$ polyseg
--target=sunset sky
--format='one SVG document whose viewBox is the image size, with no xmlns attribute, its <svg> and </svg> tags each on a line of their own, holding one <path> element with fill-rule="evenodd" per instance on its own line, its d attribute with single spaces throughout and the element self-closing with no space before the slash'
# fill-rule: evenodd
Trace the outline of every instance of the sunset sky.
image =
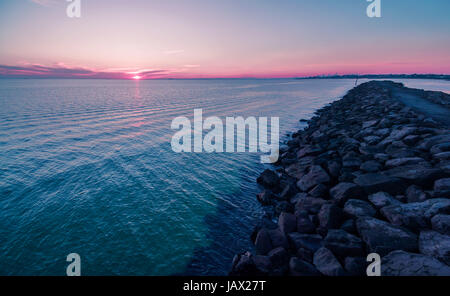
<svg viewBox="0 0 450 296">
<path fill-rule="evenodd" d="M 427 73 L 450 74 L 450 0 L 382 0 L 382 18 L 368 18 L 366 14 L 367 0 L 129 0 L 81 0 L 81 18 L 69 18 L 66 14 L 67 1 L 63 0 L 0 0 L 0 77 L 59 77 L 130 78 L 137 76 L 145 78 L 281 77 L 307 76 L 320 74 L 375 73 Z"/>
</svg>

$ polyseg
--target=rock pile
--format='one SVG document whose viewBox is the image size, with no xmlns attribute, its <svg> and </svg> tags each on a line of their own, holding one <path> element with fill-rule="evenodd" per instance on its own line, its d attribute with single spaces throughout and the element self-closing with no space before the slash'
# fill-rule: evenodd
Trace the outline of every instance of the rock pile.
<svg viewBox="0 0 450 296">
<path fill-rule="evenodd" d="M 256 228 L 251 238 L 255 246 L 254 251 L 236 255 L 232 264 L 231 275 L 275 275 L 316 276 L 365 275 L 367 265 L 366 258 L 369 253 L 378 253 L 382 259 L 381 267 L 382 275 L 450 275 L 450 132 L 448 128 L 404 105 L 390 96 L 391 87 L 402 88 L 401 84 L 374 81 L 357 86 L 341 99 L 321 109 L 309 122 L 308 128 L 292 135 L 292 139 L 280 149 L 281 155 L 276 170 L 265 170 L 257 180 L 264 189 L 257 198 L 268 209 L 268 213 Z M 426 92 L 429 97 L 449 99 L 445 95 Z"/>
</svg>

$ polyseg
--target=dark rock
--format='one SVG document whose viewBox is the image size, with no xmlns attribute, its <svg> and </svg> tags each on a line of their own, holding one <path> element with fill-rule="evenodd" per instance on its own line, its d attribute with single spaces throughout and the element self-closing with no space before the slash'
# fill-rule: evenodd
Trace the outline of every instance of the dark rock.
<svg viewBox="0 0 450 296">
<path fill-rule="evenodd" d="M 270 230 L 275 229 L 279 226 L 270 219 L 266 217 L 263 217 L 254 228 L 252 233 L 251 235 L 251 239 L 253 243 L 257 240 L 256 239 L 258 233 L 261 229 L 265 229 Z"/>
<path fill-rule="evenodd" d="M 267 169 L 257 178 L 257 182 L 267 188 L 269 188 L 269 189 L 278 187 L 279 185 L 280 180 L 278 176 L 274 171 Z"/>
<path fill-rule="evenodd" d="M 366 268 L 368 264 L 365 258 L 363 257 L 347 257 L 344 262 L 344 266 L 349 275 L 354 276 L 365 276 L 366 274 Z"/>
<path fill-rule="evenodd" d="M 301 248 L 297 250 L 297 257 L 304 261 L 311 263 L 313 262 L 313 258 L 314 252 L 308 249 L 302 248 Z"/>
<path fill-rule="evenodd" d="M 418 246 L 417 236 L 413 233 L 400 227 L 394 226 L 384 221 L 369 217 L 363 217 L 358 219 L 356 223 L 359 234 L 368 247 L 370 252 L 374 252 L 379 254 L 382 256 L 394 250 L 400 250 L 413 251 L 417 250 Z"/>
<path fill-rule="evenodd" d="M 313 222 L 312 222 L 307 214 L 297 214 L 297 232 L 307 234 L 314 233 L 315 231 L 315 226 Z"/>
<path fill-rule="evenodd" d="M 432 168 L 423 164 L 418 165 L 413 165 L 397 167 L 383 172 L 386 176 L 402 179 L 409 184 L 415 184 L 424 187 L 430 187 L 436 179 L 439 179 L 443 174 L 442 170 L 436 168 Z M 397 192 L 392 194 L 399 194 Z"/>
<path fill-rule="evenodd" d="M 275 195 L 269 190 L 265 190 L 263 191 L 257 195 L 257 198 L 259 202 L 263 205 L 269 205 L 273 204 L 273 200 L 275 199 Z"/>
<path fill-rule="evenodd" d="M 426 193 L 422 191 L 419 187 L 415 185 L 412 185 L 408 187 L 406 191 L 406 196 L 408 203 L 419 202 L 425 201 L 428 197 Z"/>
<path fill-rule="evenodd" d="M 342 224 L 340 228 L 341 229 L 351 234 L 357 234 L 356 226 L 355 221 L 356 220 L 350 219 L 348 220 L 347 220 L 343 223 Z"/>
<path fill-rule="evenodd" d="M 436 231 L 446 235 L 450 235 L 450 215 L 440 214 L 438 214 L 431 219 L 432 229 Z"/>
<path fill-rule="evenodd" d="M 421 137 L 417 135 L 410 135 L 406 137 L 403 140 L 404 143 L 409 146 L 413 146 L 414 145 L 421 140 Z"/>
<path fill-rule="evenodd" d="M 282 247 L 286 249 L 289 247 L 288 241 L 285 235 L 279 229 L 275 229 L 273 230 L 269 230 L 267 231 L 270 238 L 270 243 L 271 241 L 272 248 Z"/>
<path fill-rule="evenodd" d="M 261 229 L 258 233 L 256 237 L 255 244 L 255 248 L 256 254 L 261 255 L 265 255 L 273 248 L 269 234 L 267 230 L 265 229 Z"/>
<path fill-rule="evenodd" d="M 297 182 L 297 187 L 301 190 L 305 192 L 306 192 L 313 187 L 317 185 L 322 183 L 326 183 L 330 181 L 330 179 L 328 175 L 324 169 L 323 170 L 321 166 L 315 165 L 311 167 L 310 171 Z"/>
<path fill-rule="evenodd" d="M 435 196 L 439 197 L 443 197 L 450 198 L 450 178 L 443 178 L 445 179 L 440 179 L 435 181 L 434 188 L 434 192 Z"/>
<path fill-rule="evenodd" d="M 367 202 L 362 200 L 350 199 L 345 204 L 344 209 L 344 213 L 351 217 L 375 216 L 375 215 L 377 211 L 373 208 L 371 204 Z"/>
<path fill-rule="evenodd" d="M 397 158 L 386 161 L 385 166 L 388 168 L 399 167 L 397 166 L 411 165 L 424 162 L 426 161 L 422 158 L 416 157 L 407 157 L 405 158 Z"/>
<path fill-rule="evenodd" d="M 328 171 L 330 175 L 334 178 L 340 177 L 339 176 L 341 168 L 341 165 L 336 161 L 329 161 L 327 165 Z"/>
<path fill-rule="evenodd" d="M 384 276 L 450 276 L 450 267 L 436 259 L 432 257 L 420 254 L 409 253 L 404 251 L 397 250 L 390 253 L 386 256 L 382 258 L 381 269 L 381 275 Z"/>
<path fill-rule="evenodd" d="M 322 206 L 326 201 L 322 199 L 318 198 L 308 197 L 301 197 L 297 202 L 295 206 L 295 209 L 299 211 L 304 210 L 308 212 L 308 213 L 317 214 Z"/>
<path fill-rule="evenodd" d="M 437 214 L 447 214 L 450 210 L 450 199 L 430 199 L 423 202 L 388 206 L 381 209 L 381 212 L 393 225 L 406 227 L 415 230 L 427 228 L 432 217 Z"/>
<path fill-rule="evenodd" d="M 326 198 L 328 195 L 328 187 L 322 184 L 319 184 L 314 187 L 308 193 L 310 196 L 315 197 Z"/>
<path fill-rule="evenodd" d="M 310 146 L 308 145 L 301 149 L 297 152 L 297 158 L 301 158 L 305 156 L 313 156 L 318 155 L 324 151 L 319 147 Z"/>
<path fill-rule="evenodd" d="M 277 267 L 284 266 L 282 265 L 287 265 L 289 261 L 289 255 L 287 251 L 282 247 L 279 247 L 272 250 L 268 253 L 268 257 L 270 258 L 270 263 L 271 261 L 272 266 Z"/>
<path fill-rule="evenodd" d="M 345 271 L 342 266 L 336 258 L 331 251 L 323 247 L 315 252 L 313 260 L 315 267 L 323 274 L 327 276 L 343 276 L 347 275 Z"/>
<path fill-rule="evenodd" d="M 282 232 L 285 233 L 295 232 L 297 228 L 297 223 L 296 216 L 293 214 L 285 212 L 282 212 L 279 217 L 278 222 L 279 227 Z"/>
<path fill-rule="evenodd" d="M 353 182 L 362 188 L 363 188 L 366 193 L 369 194 L 375 193 L 380 191 L 387 192 L 391 194 L 397 194 L 402 193 L 406 189 L 406 185 L 401 179 L 393 177 L 386 176 L 379 173 L 370 173 L 364 175 L 358 176 Z"/>
<path fill-rule="evenodd" d="M 332 199 L 336 200 L 338 204 L 343 205 L 348 199 L 353 198 L 357 198 L 365 195 L 361 189 L 361 187 L 353 183 L 340 183 L 330 189 L 330 195 Z"/>
<path fill-rule="evenodd" d="M 281 192 L 279 196 L 281 200 L 288 200 L 297 193 L 297 191 L 293 184 L 286 184 Z"/>
<path fill-rule="evenodd" d="M 230 274 L 231 275 L 248 276 L 253 275 L 251 276 L 258 275 L 265 275 L 259 271 L 253 261 L 252 256 L 249 252 L 245 252 L 247 253 L 236 255 L 233 259 L 232 268 Z"/>
<path fill-rule="evenodd" d="M 439 260 L 450 266 L 450 236 L 442 234 L 438 232 L 434 231 L 422 231 L 419 236 L 419 249 L 422 254 L 434 257 Z"/>
<path fill-rule="evenodd" d="M 254 265 L 259 272 L 265 275 L 268 275 L 272 267 L 272 265 L 269 257 L 268 256 L 256 255 L 252 257 Z"/>
<path fill-rule="evenodd" d="M 375 207 L 379 209 L 390 205 L 398 205 L 402 203 L 387 193 L 385 192 L 379 192 L 374 194 L 369 195 L 368 199 Z"/>
<path fill-rule="evenodd" d="M 344 231 L 345 230 L 340 230 L 330 229 L 324 241 L 324 246 L 338 256 L 342 257 L 351 256 L 360 256 L 364 255 L 363 247 L 361 239 Z"/>
<path fill-rule="evenodd" d="M 380 171 L 382 167 L 380 163 L 376 161 L 372 160 L 371 160 L 363 163 L 360 167 L 361 170 L 366 172 L 371 173 Z"/>
<path fill-rule="evenodd" d="M 275 211 L 277 214 L 281 214 L 283 212 L 293 213 L 294 211 L 294 206 L 290 203 L 286 201 L 282 201 L 280 202 L 276 202 Z"/>
<path fill-rule="evenodd" d="M 293 256 L 290 260 L 289 265 L 289 274 L 292 276 L 319 276 L 321 275 L 319 271 L 313 265 L 298 258 L 294 257 Z"/>
<path fill-rule="evenodd" d="M 323 204 L 318 215 L 319 222 L 320 226 L 326 229 L 330 229 L 337 228 L 341 225 L 342 217 L 342 210 L 338 207 L 336 205 L 330 204 Z"/>
<path fill-rule="evenodd" d="M 303 248 L 311 251 L 314 252 L 322 246 L 322 237 L 319 235 L 310 234 L 290 233 L 288 236 L 291 243 L 295 248 L 297 251 L 298 249 Z"/>
<path fill-rule="evenodd" d="M 358 158 L 348 158 L 343 160 L 343 167 L 346 168 L 359 168 L 361 165 L 362 161 Z"/>
</svg>

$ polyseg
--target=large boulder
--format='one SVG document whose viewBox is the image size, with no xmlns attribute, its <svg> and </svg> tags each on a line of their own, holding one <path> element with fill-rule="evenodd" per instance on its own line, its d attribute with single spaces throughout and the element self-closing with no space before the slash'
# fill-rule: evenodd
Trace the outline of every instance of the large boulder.
<svg viewBox="0 0 450 296">
<path fill-rule="evenodd" d="M 450 178 L 443 178 L 445 179 L 440 179 L 435 181 L 434 188 L 434 195 L 438 197 L 443 197 L 450 198 Z"/>
<path fill-rule="evenodd" d="M 366 274 L 366 268 L 368 264 L 365 257 L 346 257 L 344 261 L 344 266 L 346 271 L 352 276 L 365 276 Z"/>
<path fill-rule="evenodd" d="M 450 215 L 440 214 L 438 214 L 431 219 L 432 229 L 439 232 L 443 234 L 450 235 Z"/>
<path fill-rule="evenodd" d="M 361 198 L 365 196 L 364 193 L 361 188 L 357 185 L 353 183 L 346 182 L 342 182 L 330 189 L 330 195 L 333 200 L 337 201 L 338 204 L 343 205 L 348 199 L 353 198 Z"/>
<path fill-rule="evenodd" d="M 303 234 L 297 233 L 293 232 L 295 233 L 290 233 L 288 236 L 289 240 L 295 249 L 296 250 L 303 248 L 311 251 L 314 252 L 319 249 L 322 245 L 322 238 L 320 235 L 314 234 Z"/>
<path fill-rule="evenodd" d="M 280 179 L 278 176 L 274 171 L 267 169 L 262 173 L 261 173 L 259 177 L 257 178 L 257 182 L 267 188 L 272 189 L 279 187 Z"/>
<path fill-rule="evenodd" d="M 324 246 L 338 256 L 343 258 L 347 256 L 360 256 L 364 255 L 363 245 L 361 239 L 344 231 L 345 230 L 340 230 L 330 229 L 327 234 L 324 240 Z"/>
<path fill-rule="evenodd" d="M 403 228 L 392 225 L 384 221 L 370 217 L 362 217 L 357 220 L 356 224 L 358 232 L 363 240 L 367 245 L 370 252 L 374 252 L 379 254 L 382 256 L 394 250 L 416 251 L 418 248 L 417 236 L 413 233 Z"/>
<path fill-rule="evenodd" d="M 255 244 L 255 250 L 258 255 L 266 255 L 273 247 L 271 241 L 270 236 L 267 230 L 265 229 L 261 229 L 258 233 L 256 237 Z"/>
<path fill-rule="evenodd" d="M 345 204 L 344 209 L 344 213 L 349 216 L 352 217 L 375 216 L 377 209 L 373 208 L 371 204 L 367 202 L 362 200 L 350 199 Z"/>
<path fill-rule="evenodd" d="M 419 249 L 422 254 L 434 257 L 450 266 L 450 236 L 446 235 L 433 231 L 422 231 L 419 236 Z"/>
<path fill-rule="evenodd" d="M 386 161 L 385 165 L 387 168 L 391 168 L 401 166 L 415 164 L 420 163 L 426 161 L 422 158 L 418 157 L 408 157 L 404 158 L 397 158 Z"/>
<path fill-rule="evenodd" d="M 325 205 L 326 201 L 326 200 L 319 198 L 315 198 L 307 196 L 300 196 L 297 200 L 295 207 L 296 212 L 297 211 L 306 211 L 309 213 L 313 214 L 317 214 L 321 208 L 324 203 Z"/>
<path fill-rule="evenodd" d="M 327 276 L 343 276 L 347 275 L 343 267 L 336 258 L 331 251 L 326 248 L 322 247 L 315 252 L 313 260 L 315 267 L 323 274 Z"/>
<path fill-rule="evenodd" d="M 330 178 L 326 171 L 320 166 L 319 165 L 315 165 L 311 167 L 310 171 L 297 182 L 297 187 L 301 190 L 305 192 L 317 185 L 323 183 L 328 183 L 330 180 Z"/>
<path fill-rule="evenodd" d="M 361 187 L 368 194 L 372 194 L 381 191 L 387 192 L 395 195 L 403 193 L 406 188 L 406 184 L 401 179 L 394 177 L 387 176 L 380 173 L 370 173 L 368 174 L 361 175 L 354 179 L 354 183 Z"/>
<path fill-rule="evenodd" d="M 296 257 L 292 257 L 290 260 L 289 265 L 289 274 L 292 276 L 319 276 L 321 275 L 319 271 L 311 264 Z"/>
<path fill-rule="evenodd" d="M 328 229 L 339 228 L 341 224 L 343 215 L 341 208 L 340 208 L 333 204 L 327 203 L 323 205 L 322 206 L 318 215 L 318 218 L 320 226 L 326 229 Z"/>
<path fill-rule="evenodd" d="M 415 230 L 427 228 L 430 223 L 430 219 L 435 215 L 440 214 L 446 214 L 450 212 L 450 199 L 437 198 L 435 199 L 430 199 L 423 202 L 388 206 L 381 209 L 382 215 L 388 219 L 393 225 L 406 227 Z"/>
<path fill-rule="evenodd" d="M 381 275 L 384 276 L 450 276 L 450 267 L 438 260 L 432 257 L 421 254 L 416 254 L 398 250 L 396 250 L 383 257 L 381 264 Z"/>
<path fill-rule="evenodd" d="M 383 172 L 383 174 L 389 177 L 398 178 L 404 181 L 410 185 L 415 184 L 424 187 L 430 187 L 436 179 L 442 178 L 443 174 L 444 174 L 442 170 L 438 168 L 433 168 L 428 165 L 420 164 L 415 165 L 409 165 L 396 167 L 392 169 Z"/>
<path fill-rule="evenodd" d="M 281 231 L 286 234 L 291 232 L 295 232 L 297 228 L 297 220 L 295 215 L 290 213 L 284 212 L 282 212 L 279 217 L 278 224 Z"/>
<path fill-rule="evenodd" d="M 368 199 L 375 207 L 379 209 L 390 205 L 398 205 L 402 203 L 396 199 L 389 194 L 385 192 L 377 192 L 377 193 L 369 195 Z"/>
</svg>

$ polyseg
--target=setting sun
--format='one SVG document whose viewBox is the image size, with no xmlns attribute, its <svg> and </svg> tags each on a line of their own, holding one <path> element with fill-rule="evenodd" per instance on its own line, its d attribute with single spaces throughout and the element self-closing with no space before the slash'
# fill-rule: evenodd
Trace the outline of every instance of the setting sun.
<svg viewBox="0 0 450 296">
<path fill-rule="evenodd" d="M 138 75 L 131 77 L 136 80 L 140 80 L 141 78 L 141 76 Z"/>
</svg>

